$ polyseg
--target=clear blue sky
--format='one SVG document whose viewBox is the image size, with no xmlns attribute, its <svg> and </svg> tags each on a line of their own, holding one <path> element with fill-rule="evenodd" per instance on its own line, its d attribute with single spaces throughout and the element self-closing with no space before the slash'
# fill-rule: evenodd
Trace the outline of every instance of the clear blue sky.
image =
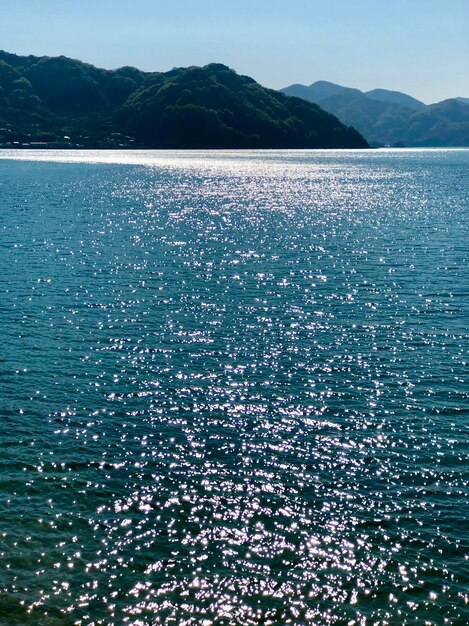
<svg viewBox="0 0 469 626">
<path fill-rule="evenodd" d="M 307 84 L 322 79 L 366 90 L 379 87 L 404 91 L 426 102 L 432 102 L 455 96 L 469 97 L 469 0 L 233 0 L 229 2 L 222 0 L 28 0 L 0 0 L 0 48 L 17 54 L 64 55 L 83 60 L 105 68 L 133 65 L 145 70 L 165 71 L 175 66 L 202 65 L 215 61 L 224 63 L 241 73 L 250 75 L 267 87 L 278 88 L 297 82 Z"/>
</svg>

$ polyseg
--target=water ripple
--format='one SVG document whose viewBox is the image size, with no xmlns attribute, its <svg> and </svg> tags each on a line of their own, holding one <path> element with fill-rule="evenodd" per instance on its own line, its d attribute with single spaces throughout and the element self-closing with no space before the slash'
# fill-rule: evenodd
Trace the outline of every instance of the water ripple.
<svg viewBox="0 0 469 626">
<path fill-rule="evenodd" d="M 0 625 L 183 625 L 462 624 L 469 622 L 467 421 L 468 411 L 468 150 L 321 152 L 0 152 L 0 266 L 4 296 L 0 302 L 3 347 L 0 357 L 2 396 L 1 472 Z"/>
</svg>

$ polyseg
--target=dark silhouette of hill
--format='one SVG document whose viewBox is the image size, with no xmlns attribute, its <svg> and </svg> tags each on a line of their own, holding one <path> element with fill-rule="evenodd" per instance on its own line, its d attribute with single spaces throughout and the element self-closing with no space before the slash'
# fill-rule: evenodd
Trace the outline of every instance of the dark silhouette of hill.
<svg viewBox="0 0 469 626">
<path fill-rule="evenodd" d="M 334 116 L 315 104 L 262 87 L 251 78 L 239 75 L 224 65 L 212 64 L 202 67 L 176 68 L 166 73 L 146 73 L 130 66 L 110 71 L 64 57 L 20 56 L 0 51 L 0 143 L 18 145 L 45 143 L 49 145 L 80 145 L 89 147 L 234 148 L 363 148 L 369 145 L 356 130 L 343 124 Z"/>
<path fill-rule="evenodd" d="M 469 100 L 464 98 L 455 98 L 431 105 L 427 105 L 406 94 L 382 89 L 373 90 L 365 93 L 359 90 L 345 87 L 324 81 L 319 81 L 309 86 L 295 84 L 282 90 L 282 92 L 304 98 L 317 103 L 326 110 L 337 116 L 341 121 L 358 129 L 371 145 L 400 145 L 430 147 L 451 146 L 469 146 Z"/>
</svg>

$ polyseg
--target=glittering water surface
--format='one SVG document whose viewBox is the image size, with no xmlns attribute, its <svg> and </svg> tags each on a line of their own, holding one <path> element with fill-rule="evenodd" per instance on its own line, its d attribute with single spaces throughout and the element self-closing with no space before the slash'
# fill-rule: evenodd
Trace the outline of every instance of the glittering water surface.
<svg viewBox="0 0 469 626">
<path fill-rule="evenodd" d="M 468 400 L 469 238 L 469 150 L 391 151 L 350 152 L 0 152 L 1 399 L 0 470 L 0 625 L 148 625 L 223 626 L 331 624 L 465 624 L 469 622 Z"/>
</svg>

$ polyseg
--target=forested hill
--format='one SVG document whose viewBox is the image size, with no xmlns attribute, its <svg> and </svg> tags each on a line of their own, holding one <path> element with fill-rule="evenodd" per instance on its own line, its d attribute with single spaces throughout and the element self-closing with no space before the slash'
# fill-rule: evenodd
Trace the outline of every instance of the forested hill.
<svg viewBox="0 0 469 626">
<path fill-rule="evenodd" d="M 146 73 L 130 66 L 108 71 L 65 57 L 19 56 L 0 51 L 0 146 L 49 146 L 185 148 L 362 148 L 368 145 L 361 135 L 315 104 L 262 87 L 251 78 L 239 75 L 224 65 L 212 64 L 202 67 L 177 68 L 165 73 Z"/>
</svg>

